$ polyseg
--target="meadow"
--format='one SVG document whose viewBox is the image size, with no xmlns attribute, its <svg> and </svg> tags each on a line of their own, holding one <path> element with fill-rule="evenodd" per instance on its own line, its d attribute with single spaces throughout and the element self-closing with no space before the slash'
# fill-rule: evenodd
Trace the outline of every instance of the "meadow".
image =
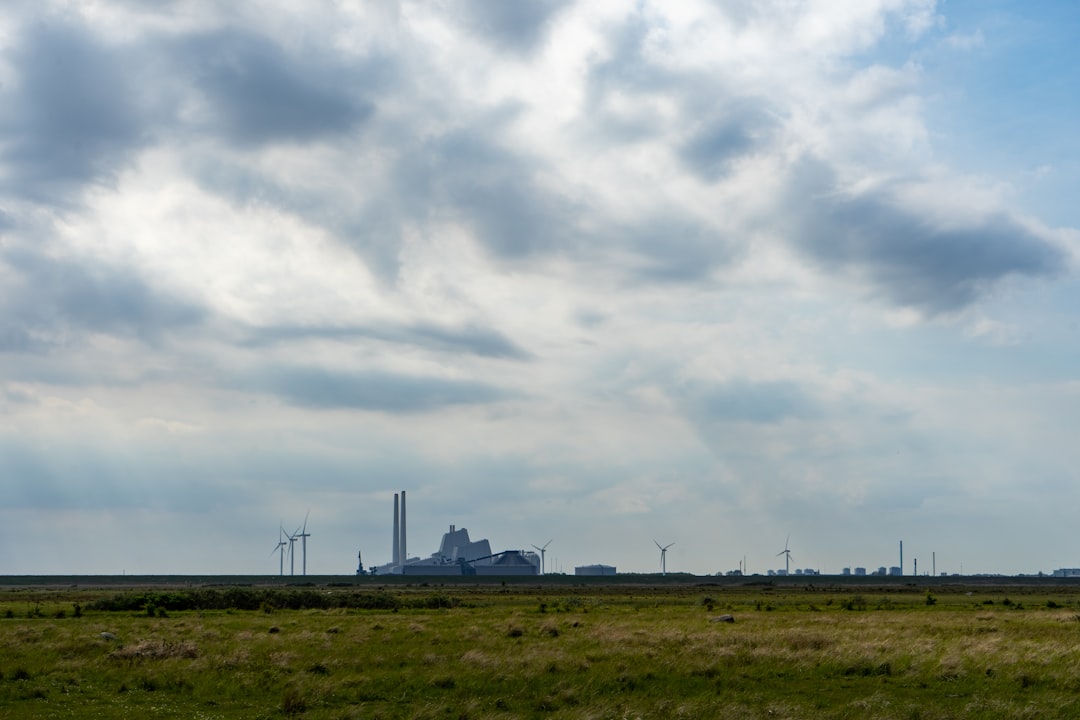
<svg viewBox="0 0 1080 720">
<path fill-rule="evenodd" d="M 1080 589 L 1069 587 L 780 586 L 691 583 L 660 586 L 551 584 L 535 583 L 274 588 L 151 588 L 13 587 L 0 591 L 0 716 L 7 718 L 483 718 L 898 718 L 1080 718 Z"/>
</svg>

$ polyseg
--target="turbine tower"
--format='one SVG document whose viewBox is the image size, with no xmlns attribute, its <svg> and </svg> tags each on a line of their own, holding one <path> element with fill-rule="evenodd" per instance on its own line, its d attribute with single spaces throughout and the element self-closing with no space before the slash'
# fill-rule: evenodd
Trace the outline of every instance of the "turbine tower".
<svg viewBox="0 0 1080 720">
<path fill-rule="evenodd" d="M 274 549 L 272 550 L 271 555 L 275 553 L 279 553 L 279 575 L 283 576 L 283 572 L 285 549 L 285 547 L 289 544 L 282 538 L 283 530 L 279 525 L 279 540 Z"/>
<path fill-rule="evenodd" d="M 311 536 L 306 531 L 306 525 L 310 511 L 308 510 L 305 517 L 303 528 L 297 536 L 297 537 L 301 538 L 302 544 L 302 574 L 306 577 L 306 539 Z"/>
<path fill-rule="evenodd" d="M 654 538 L 654 542 L 659 549 L 660 553 L 661 567 L 662 575 L 666 575 L 666 553 L 668 549 L 675 544 L 674 542 L 662 547 Z"/>
<path fill-rule="evenodd" d="M 295 576 L 295 556 L 293 544 L 299 537 L 300 528 L 298 528 L 294 533 L 288 535 L 290 563 L 290 576 Z"/>
<path fill-rule="evenodd" d="M 784 550 L 777 554 L 777 556 L 784 555 L 785 557 L 785 575 L 788 575 L 790 572 L 790 563 L 791 555 L 790 551 L 789 546 L 790 534 L 785 541 L 785 546 Z"/>
<path fill-rule="evenodd" d="M 541 554 L 541 575 L 545 574 L 545 559 L 546 549 L 550 544 L 553 541 L 549 539 L 550 540 L 541 547 L 535 545 L 531 545 Z"/>
</svg>

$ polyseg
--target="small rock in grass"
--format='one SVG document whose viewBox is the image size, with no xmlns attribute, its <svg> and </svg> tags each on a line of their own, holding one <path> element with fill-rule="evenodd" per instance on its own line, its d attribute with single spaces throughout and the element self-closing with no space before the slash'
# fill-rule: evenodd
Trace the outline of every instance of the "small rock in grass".
<svg viewBox="0 0 1080 720">
<path fill-rule="evenodd" d="M 735 621 L 734 617 L 730 614 L 722 614 L 724 615 L 717 616 L 710 618 L 710 622 L 717 622 L 734 623 Z"/>
</svg>

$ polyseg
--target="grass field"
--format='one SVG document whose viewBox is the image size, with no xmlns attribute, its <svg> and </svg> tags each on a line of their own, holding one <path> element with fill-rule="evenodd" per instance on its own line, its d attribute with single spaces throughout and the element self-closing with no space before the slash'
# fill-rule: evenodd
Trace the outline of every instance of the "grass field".
<svg viewBox="0 0 1080 720">
<path fill-rule="evenodd" d="M 834 588 L 750 586 L 566 586 L 492 585 L 280 588 L 150 589 L 13 588 L 0 592 L 0 716 L 6 718 L 722 718 L 1080 718 L 1080 591 L 1075 588 Z M 728 613 L 735 623 L 716 620 Z"/>
</svg>

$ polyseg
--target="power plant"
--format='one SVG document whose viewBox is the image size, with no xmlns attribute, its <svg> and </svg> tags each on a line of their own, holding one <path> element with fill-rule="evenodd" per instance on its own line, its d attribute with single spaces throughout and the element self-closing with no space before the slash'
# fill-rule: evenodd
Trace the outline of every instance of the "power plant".
<svg viewBox="0 0 1080 720">
<path fill-rule="evenodd" d="M 527 576 L 540 574 L 542 556 L 530 551 L 510 550 L 493 553 L 488 539 L 471 540 L 467 529 L 450 525 L 448 532 L 444 533 L 439 549 L 427 558 L 409 557 L 407 552 L 406 511 L 406 491 L 394 494 L 393 536 L 392 541 L 393 556 L 390 562 L 371 568 L 372 575 L 444 575 Z"/>
</svg>

